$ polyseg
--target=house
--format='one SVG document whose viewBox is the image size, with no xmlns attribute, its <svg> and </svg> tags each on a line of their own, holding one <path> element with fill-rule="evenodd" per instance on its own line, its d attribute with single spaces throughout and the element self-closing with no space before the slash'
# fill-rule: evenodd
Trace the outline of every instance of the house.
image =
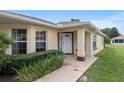
<svg viewBox="0 0 124 93">
<path fill-rule="evenodd" d="M 35 52 L 48 50 L 52 49 L 56 49 L 62 51 L 66 54 L 69 54 L 74 55 L 78 58 L 76 59 L 82 61 L 88 56 L 92 56 L 96 54 L 101 51 L 104 47 L 104 39 L 105 35 L 101 32 L 100 31 L 95 25 L 90 22 L 82 22 L 79 20 L 73 19 L 70 21 L 61 22 L 56 24 L 48 21 L 37 18 L 32 17 L 20 14 L 13 13 L 9 12 L 5 12 L 1 11 L 0 14 L 0 32 L 4 32 L 8 33 L 9 36 L 15 39 L 14 43 L 8 47 L 6 53 L 10 55 L 13 54 L 22 54 Z"/>
<path fill-rule="evenodd" d="M 115 37 L 111 39 L 111 44 L 118 45 L 124 45 L 124 35 L 120 35 L 122 36 Z"/>
</svg>

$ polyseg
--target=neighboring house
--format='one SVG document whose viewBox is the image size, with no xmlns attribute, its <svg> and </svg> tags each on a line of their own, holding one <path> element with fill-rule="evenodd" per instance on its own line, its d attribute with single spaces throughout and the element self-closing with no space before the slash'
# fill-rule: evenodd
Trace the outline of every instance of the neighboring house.
<svg viewBox="0 0 124 93">
<path fill-rule="evenodd" d="M 0 12 L 0 32 L 5 32 L 9 34 L 9 36 L 15 39 L 14 44 L 10 45 L 6 53 L 11 55 L 12 54 L 22 54 L 35 52 L 48 50 L 52 49 L 56 49 L 62 51 L 66 54 L 71 54 L 77 56 L 77 60 L 84 61 L 86 56 L 92 56 L 101 51 L 104 47 L 104 39 L 105 35 L 101 32 L 100 31 L 95 25 L 90 22 L 81 22 L 78 20 L 72 19 L 71 21 L 65 22 L 61 22 L 57 24 L 47 21 L 41 19 L 23 15 L 19 14 L 12 13 L 8 12 Z"/>
<path fill-rule="evenodd" d="M 111 39 L 111 44 L 118 45 L 124 45 L 124 35 L 120 35 L 122 36 L 115 37 Z"/>
</svg>

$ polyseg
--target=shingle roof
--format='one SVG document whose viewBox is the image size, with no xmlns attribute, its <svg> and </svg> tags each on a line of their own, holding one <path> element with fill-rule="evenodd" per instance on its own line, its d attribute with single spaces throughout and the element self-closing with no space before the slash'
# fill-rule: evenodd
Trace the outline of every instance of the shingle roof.
<svg viewBox="0 0 124 93">
<path fill-rule="evenodd" d="M 49 26 L 54 27 L 56 28 L 57 26 L 58 25 L 52 22 L 48 21 L 38 18 L 25 15 L 21 14 L 14 13 L 5 11 L 0 11 L 0 15 L 5 16 L 7 16 L 9 18 L 13 18 L 14 20 L 14 17 L 17 21 L 17 19 L 21 21 L 25 21 L 30 23 L 34 23 L 38 24 L 45 25 Z"/>
<path fill-rule="evenodd" d="M 45 20 L 44 20 L 40 18 L 38 18 L 26 15 L 14 13 L 10 12 L 5 12 L 8 13 L 21 16 L 27 17 L 33 19 L 41 21 L 55 25 L 57 25 L 55 23 Z"/>
<path fill-rule="evenodd" d="M 120 35 L 122 36 L 115 37 L 110 40 L 115 39 L 124 39 L 124 35 Z"/>
<path fill-rule="evenodd" d="M 88 21 L 72 21 L 74 22 L 70 21 L 64 21 L 66 22 L 61 22 L 56 25 L 60 28 L 68 27 L 77 26 L 85 25 L 89 25 L 98 30 L 98 29 L 92 22 Z"/>
<path fill-rule="evenodd" d="M 56 28 L 63 28 L 75 26 L 88 25 L 89 25 L 94 28 L 95 28 L 97 32 L 104 36 L 106 36 L 101 32 L 100 31 L 95 25 L 88 21 L 87 22 L 73 21 L 75 22 L 67 21 L 68 22 L 64 21 L 66 22 L 61 22 L 57 24 L 56 24 L 52 22 L 47 21 L 42 19 L 29 16 L 21 14 L 14 13 L 10 12 L 0 11 L 0 15 L 10 16 L 8 17 L 13 18 L 21 20 L 26 21 L 30 23 L 33 23 L 45 25 Z"/>
<path fill-rule="evenodd" d="M 73 21 L 75 22 L 69 21 L 65 21 L 63 22 L 57 23 L 63 25 L 63 26 L 68 25 L 76 24 L 79 23 L 83 23 L 79 21 Z"/>
<path fill-rule="evenodd" d="M 87 24 L 88 22 L 89 21 L 86 22 L 82 21 L 84 22 L 79 21 L 81 22 L 74 22 L 68 21 L 66 22 L 61 22 L 57 24 L 59 27 L 67 27 L 80 25 Z"/>
</svg>

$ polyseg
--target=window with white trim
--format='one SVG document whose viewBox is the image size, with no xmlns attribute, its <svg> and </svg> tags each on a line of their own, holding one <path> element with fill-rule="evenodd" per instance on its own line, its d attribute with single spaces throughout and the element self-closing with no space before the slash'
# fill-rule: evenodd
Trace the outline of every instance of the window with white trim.
<svg viewBox="0 0 124 93">
<path fill-rule="evenodd" d="M 96 49 L 97 48 L 96 43 L 96 34 L 94 34 L 93 37 L 93 49 Z"/>
<path fill-rule="evenodd" d="M 12 45 L 12 54 L 26 54 L 27 52 L 27 29 L 12 29 L 11 31 L 12 37 L 15 41 L 14 42 Z"/>
<path fill-rule="evenodd" d="M 112 40 L 112 43 L 114 43 L 114 40 Z"/>
<path fill-rule="evenodd" d="M 116 40 L 115 38 L 115 43 L 119 43 L 117 38 Z"/>
<path fill-rule="evenodd" d="M 36 31 L 36 52 L 41 51 L 45 51 L 46 49 L 46 32 L 44 31 Z"/>
<path fill-rule="evenodd" d="M 119 43 L 123 43 L 123 40 L 121 39 L 120 38 Z"/>
</svg>

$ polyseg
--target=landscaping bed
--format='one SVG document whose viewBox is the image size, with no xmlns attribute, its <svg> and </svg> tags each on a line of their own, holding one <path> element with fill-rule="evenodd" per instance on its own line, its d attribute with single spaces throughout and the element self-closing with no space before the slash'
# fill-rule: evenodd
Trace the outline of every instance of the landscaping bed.
<svg viewBox="0 0 124 93">
<path fill-rule="evenodd" d="M 18 80 L 16 75 L 0 75 L 0 82 L 19 82 L 19 80 Z"/>
<path fill-rule="evenodd" d="M 6 63 L 5 61 L 2 67 L 0 72 L 1 76 L 3 76 L 8 75 L 6 76 L 16 75 L 19 81 L 32 81 L 37 79 L 57 69 L 62 66 L 63 66 L 63 62 L 64 56 L 62 52 L 57 50 L 48 50 L 48 51 L 33 53 L 17 55 L 5 55 L 2 60 L 5 59 Z"/>
</svg>

